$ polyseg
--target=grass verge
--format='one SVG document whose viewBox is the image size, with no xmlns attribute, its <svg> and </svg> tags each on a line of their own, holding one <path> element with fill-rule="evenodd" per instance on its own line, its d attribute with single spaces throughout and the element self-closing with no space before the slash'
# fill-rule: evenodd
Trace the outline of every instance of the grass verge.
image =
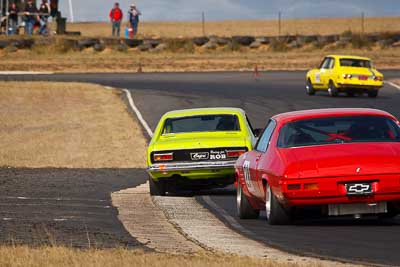
<svg viewBox="0 0 400 267">
<path fill-rule="evenodd" d="M 0 50 L 0 71 L 35 71 L 70 72 L 136 72 L 141 64 L 143 72 L 168 72 L 177 71 L 181 72 L 192 71 L 235 71 L 254 70 L 255 64 L 258 65 L 259 70 L 305 70 L 316 67 L 320 64 L 322 58 L 328 54 L 347 54 L 371 57 L 378 69 L 393 69 L 400 68 L 400 47 L 384 48 L 372 47 L 360 49 L 356 49 L 349 47 L 328 47 L 324 49 L 316 49 L 310 44 L 299 49 L 277 52 L 271 52 L 269 46 L 264 46 L 258 49 L 242 48 L 238 51 L 227 51 L 223 46 L 209 52 L 197 47 L 194 53 L 182 52 L 177 53 L 171 52 L 141 52 L 136 49 L 130 49 L 125 52 L 119 52 L 107 48 L 102 52 L 96 52 L 91 48 L 78 52 L 71 51 L 64 53 L 46 52 L 39 53 L 28 50 L 19 50 L 15 52 L 8 52 Z"/>
<path fill-rule="evenodd" d="M 146 142 L 139 124 L 132 119 L 120 97 L 121 91 L 107 90 L 97 85 L 73 83 L 17 82 L 1 82 L 0 87 L 0 138 L 0 166 L 25 167 L 35 168 L 43 167 L 92 168 L 132 168 L 145 167 L 145 157 L 143 152 L 146 148 Z"/>
<path fill-rule="evenodd" d="M 347 18 L 327 18 L 283 19 L 281 25 L 281 33 L 294 35 L 301 34 L 323 35 L 332 34 L 339 34 L 344 31 L 349 30 L 355 32 L 361 32 L 362 28 L 361 17 L 351 17 Z M 278 35 L 278 20 L 226 20 L 224 21 L 207 21 L 205 25 L 205 30 L 207 35 L 228 36 L 240 35 L 263 36 L 273 36 Z M 145 37 L 169 37 L 167 38 L 202 36 L 203 34 L 201 20 L 197 21 L 165 22 L 141 22 L 139 30 L 140 36 Z M 400 17 L 366 17 L 364 23 L 364 32 L 400 31 Z M 106 22 L 90 22 L 88 23 L 74 23 L 68 24 L 68 30 L 75 31 L 81 31 L 83 36 L 111 36 L 111 24 Z"/>
<path fill-rule="evenodd" d="M 36 249 L 25 247 L 0 247 L 0 266 L 22 266 L 26 267 L 69 266 L 79 267 L 112 266 L 128 266 L 133 267 L 138 266 L 152 266 L 156 267 L 167 266 L 174 266 L 178 267 L 182 266 L 197 267 L 207 266 L 212 267 L 237 267 L 244 266 L 253 267 L 257 266 L 270 267 L 274 266 L 279 267 L 300 266 L 292 263 L 283 264 L 279 264 L 266 260 L 259 260 L 246 257 L 241 257 L 230 255 L 222 255 L 208 253 L 195 255 L 177 255 L 154 253 L 147 253 L 123 249 L 97 250 L 78 250 L 61 247 L 51 247 Z"/>
</svg>

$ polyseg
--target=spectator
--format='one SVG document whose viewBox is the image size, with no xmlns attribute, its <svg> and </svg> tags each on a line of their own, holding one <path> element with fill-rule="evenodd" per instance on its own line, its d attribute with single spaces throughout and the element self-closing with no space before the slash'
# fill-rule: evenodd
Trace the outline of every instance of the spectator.
<svg viewBox="0 0 400 267">
<path fill-rule="evenodd" d="M 10 35 L 14 35 L 17 33 L 18 21 L 18 16 L 19 10 L 16 4 L 13 2 L 12 4 L 11 2 L 8 12 L 8 21 L 9 25 L 7 26 L 9 27 L 8 34 Z"/>
<path fill-rule="evenodd" d="M 42 0 L 42 2 L 39 9 L 40 17 L 40 23 L 39 34 L 43 35 L 47 35 L 48 34 L 48 30 L 47 23 L 48 25 L 48 20 L 51 10 L 50 5 L 49 5 L 47 0 Z"/>
<path fill-rule="evenodd" d="M 138 32 L 139 21 L 139 17 L 141 14 L 141 12 L 137 9 L 135 4 L 132 4 L 129 13 L 128 11 L 129 18 L 129 22 L 130 26 L 133 30 L 134 37 L 135 36 L 136 36 Z"/>
<path fill-rule="evenodd" d="M 25 34 L 30 35 L 34 34 L 33 33 L 33 29 L 36 21 L 37 21 L 38 17 L 37 12 L 38 14 L 38 10 L 36 6 L 37 5 L 34 5 L 32 0 L 28 0 L 26 4 L 24 9 L 25 21 Z"/>
<path fill-rule="evenodd" d="M 123 18 L 123 13 L 121 9 L 119 8 L 119 4 L 117 1 L 114 5 L 114 7 L 110 12 L 109 16 L 112 24 L 112 36 L 119 37 L 120 35 L 121 22 Z"/>
</svg>

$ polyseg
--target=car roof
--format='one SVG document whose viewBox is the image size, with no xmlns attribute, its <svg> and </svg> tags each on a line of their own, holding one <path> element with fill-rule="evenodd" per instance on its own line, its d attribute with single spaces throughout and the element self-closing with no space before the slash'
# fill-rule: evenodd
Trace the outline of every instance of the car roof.
<svg viewBox="0 0 400 267">
<path fill-rule="evenodd" d="M 176 110 L 168 112 L 163 116 L 166 117 L 184 117 L 188 116 L 205 115 L 229 114 L 241 115 L 245 114 L 244 110 L 240 109 L 241 108 L 221 107 L 216 107 L 214 108 L 204 108 L 190 109 Z"/>
<path fill-rule="evenodd" d="M 387 117 L 392 119 L 397 120 L 394 116 L 387 112 L 381 110 L 365 108 L 331 108 L 327 109 L 321 109 L 305 110 L 282 113 L 275 116 L 272 118 L 276 121 L 283 124 L 288 122 L 307 119 L 321 118 L 330 117 L 335 117 L 358 116 L 380 116 Z"/>
<path fill-rule="evenodd" d="M 341 59 L 355 59 L 366 60 L 370 61 L 372 59 L 365 57 L 356 56 L 348 55 L 329 55 L 325 57 L 331 57 Z"/>
</svg>

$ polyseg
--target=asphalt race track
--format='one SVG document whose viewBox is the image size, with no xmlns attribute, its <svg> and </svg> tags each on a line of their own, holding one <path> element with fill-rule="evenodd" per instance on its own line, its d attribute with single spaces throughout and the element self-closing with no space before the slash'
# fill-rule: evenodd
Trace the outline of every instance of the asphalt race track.
<svg viewBox="0 0 400 267">
<path fill-rule="evenodd" d="M 289 111 L 316 108 L 349 107 L 361 107 L 382 109 L 390 112 L 396 116 L 400 117 L 400 90 L 387 85 L 382 90 L 378 98 L 372 99 L 365 96 L 359 97 L 352 97 L 342 96 L 335 98 L 328 97 L 326 93 L 318 93 L 314 96 L 305 95 L 304 82 L 305 72 L 263 72 L 256 81 L 250 73 L 217 73 L 109 74 L 65 74 L 32 76 L 28 75 L 20 76 L 0 76 L 0 79 L 15 80 L 46 80 L 91 82 L 113 87 L 124 88 L 131 90 L 135 103 L 149 124 L 153 129 L 163 113 L 170 110 L 185 108 L 219 106 L 229 106 L 240 107 L 246 110 L 254 127 L 261 128 L 271 116 L 277 113 Z M 233 216 L 248 236 L 270 245 L 292 252 L 309 255 L 317 255 L 325 258 L 338 259 L 376 264 L 400 265 L 400 219 L 381 223 L 373 219 L 365 219 L 357 221 L 350 219 L 308 220 L 296 222 L 293 226 L 268 226 L 264 219 L 243 221 L 238 220 L 235 215 L 235 197 L 232 189 L 232 194 L 225 195 L 215 194 L 211 191 L 206 193 L 216 205 L 224 211 L 225 217 L 220 214 L 212 207 L 208 208 L 228 224 L 225 216 Z M 388 71 L 384 72 L 386 79 L 400 77 L 400 71 Z M 208 207 L 201 196 L 195 196 L 201 203 Z"/>
<path fill-rule="evenodd" d="M 102 248 L 119 247 L 144 248 L 141 244 L 131 237 L 117 217 L 119 212 L 111 205 L 111 193 L 122 189 L 134 187 L 145 182 L 146 178 L 144 170 L 138 169 L 54 169 L 48 168 L 28 169 L 0 168 L 0 244 L 6 244 L 17 245 L 21 244 L 35 246 L 51 245 L 86 248 Z"/>
</svg>

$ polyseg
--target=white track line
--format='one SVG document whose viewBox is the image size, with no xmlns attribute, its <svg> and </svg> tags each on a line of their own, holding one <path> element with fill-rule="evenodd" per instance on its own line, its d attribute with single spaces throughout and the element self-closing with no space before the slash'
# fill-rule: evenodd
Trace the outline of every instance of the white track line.
<svg viewBox="0 0 400 267">
<path fill-rule="evenodd" d="M 125 89 L 123 89 L 126 95 L 130 106 L 135 113 L 138 119 L 151 139 L 153 137 L 153 133 L 147 122 L 146 122 L 138 108 L 136 106 L 134 102 L 131 94 L 129 90 Z"/>
<path fill-rule="evenodd" d="M 55 73 L 53 72 L 42 72 L 26 71 L 0 71 L 0 75 L 50 75 Z"/>
<path fill-rule="evenodd" d="M 399 90 L 400 90 L 400 86 L 392 82 L 388 82 L 386 83 L 393 87 Z"/>
</svg>

